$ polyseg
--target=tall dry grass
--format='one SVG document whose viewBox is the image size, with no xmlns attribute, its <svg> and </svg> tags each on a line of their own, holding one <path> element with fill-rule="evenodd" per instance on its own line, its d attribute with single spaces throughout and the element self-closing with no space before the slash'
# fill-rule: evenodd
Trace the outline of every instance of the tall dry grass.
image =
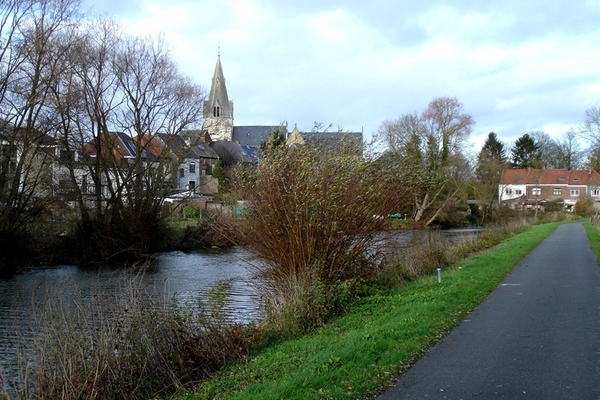
<svg viewBox="0 0 600 400">
<path fill-rule="evenodd" d="M 67 299 L 57 295 L 49 297 L 37 314 L 36 329 L 37 335 L 32 352 L 21 352 L 17 378 L 11 378 L 12 386 L 4 386 L 4 398 L 70 399 L 147 399 L 167 395 L 187 385 L 207 378 L 224 365 L 245 355 L 256 340 L 257 330 L 250 326 L 235 325 L 226 321 L 219 309 L 222 305 L 222 296 L 217 293 L 211 302 L 194 305 L 180 305 L 166 299 L 157 298 L 155 293 L 148 293 L 137 278 L 126 278 L 124 282 L 124 289 L 113 293 L 82 293 L 74 298 Z"/>
<path fill-rule="evenodd" d="M 419 276 L 434 274 L 438 268 L 446 268 L 472 253 L 492 246 L 512 235 L 528 228 L 532 224 L 526 219 L 516 219 L 501 225 L 487 226 L 476 234 L 471 234 L 452 239 L 440 231 L 415 231 L 414 237 L 409 241 L 404 241 L 387 243 L 384 250 L 385 256 L 384 266 L 380 271 L 377 278 L 389 285 L 397 285 L 413 279 Z"/>
</svg>

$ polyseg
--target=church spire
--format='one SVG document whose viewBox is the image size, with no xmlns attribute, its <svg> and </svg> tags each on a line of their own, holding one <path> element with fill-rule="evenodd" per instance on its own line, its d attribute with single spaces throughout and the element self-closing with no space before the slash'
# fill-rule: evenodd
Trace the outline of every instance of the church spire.
<svg viewBox="0 0 600 400">
<path fill-rule="evenodd" d="M 232 136 L 233 118 L 233 102 L 229 100 L 223 71 L 221 63 L 220 50 L 220 45 L 219 43 L 217 62 L 215 68 L 208 100 L 203 103 L 203 129 L 207 129 L 213 140 L 231 140 Z"/>
</svg>

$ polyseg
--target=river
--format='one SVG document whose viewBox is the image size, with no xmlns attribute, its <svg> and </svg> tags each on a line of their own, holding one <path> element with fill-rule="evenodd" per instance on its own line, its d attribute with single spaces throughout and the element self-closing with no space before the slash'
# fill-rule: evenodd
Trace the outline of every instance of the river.
<svg viewBox="0 0 600 400">
<path fill-rule="evenodd" d="M 87 299 L 106 292 L 106 307 L 110 308 L 112 299 L 120 295 L 127 296 L 133 283 L 137 290 L 143 289 L 159 300 L 174 301 L 180 304 L 191 304 L 206 300 L 208 291 L 218 285 L 226 296 L 224 312 L 229 319 L 238 322 L 250 322 L 259 318 L 260 314 L 257 294 L 251 282 L 254 261 L 251 255 L 241 247 L 225 251 L 184 253 L 174 252 L 162 254 L 143 268 L 138 267 L 108 266 L 93 270 L 67 265 L 17 274 L 7 279 L 0 279 L 0 367 L 8 375 L 18 361 L 15 351 L 20 348 L 20 354 L 28 353 L 27 347 L 33 348 L 36 337 L 40 333 L 36 331 L 36 319 L 49 298 L 58 298 L 83 302 Z"/>
</svg>

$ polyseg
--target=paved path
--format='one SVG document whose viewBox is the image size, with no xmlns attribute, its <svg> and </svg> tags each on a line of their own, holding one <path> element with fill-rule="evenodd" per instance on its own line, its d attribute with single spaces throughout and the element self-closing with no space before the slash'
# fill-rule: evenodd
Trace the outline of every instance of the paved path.
<svg viewBox="0 0 600 400">
<path fill-rule="evenodd" d="M 558 227 L 556 231 L 527 256 L 486 300 L 441 342 L 429 352 L 382 394 L 378 399 L 538 399 L 600 399 L 600 273 L 582 224 L 565 224 Z"/>
</svg>

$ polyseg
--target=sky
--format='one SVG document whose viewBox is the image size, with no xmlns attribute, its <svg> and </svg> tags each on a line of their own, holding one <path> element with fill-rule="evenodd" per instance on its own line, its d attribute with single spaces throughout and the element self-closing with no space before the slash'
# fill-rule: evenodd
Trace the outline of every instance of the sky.
<svg viewBox="0 0 600 400">
<path fill-rule="evenodd" d="M 493 0 L 369 0 L 104 0 L 100 2 L 85 0 L 84 5 L 91 13 L 112 16 L 129 33 L 142 36 L 162 34 L 171 46 L 173 57 L 183 73 L 209 90 L 219 50 L 229 96 L 234 103 L 234 125 L 275 125 L 286 121 L 291 130 L 296 124 L 301 131 L 309 131 L 318 122 L 348 131 L 363 131 L 366 141 L 375 134 L 383 121 L 397 118 L 404 114 L 423 111 L 432 99 L 443 96 L 456 97 L 475 121 L 470 142 L 470 149 L 478 153 L 489 132 L 494 132 L 510 147 L 518 137 L 528 132 L 543 131 L 556 138 L 584 123 L 586 109 L 600 105 L 600 0 Z"/>
</svg>

